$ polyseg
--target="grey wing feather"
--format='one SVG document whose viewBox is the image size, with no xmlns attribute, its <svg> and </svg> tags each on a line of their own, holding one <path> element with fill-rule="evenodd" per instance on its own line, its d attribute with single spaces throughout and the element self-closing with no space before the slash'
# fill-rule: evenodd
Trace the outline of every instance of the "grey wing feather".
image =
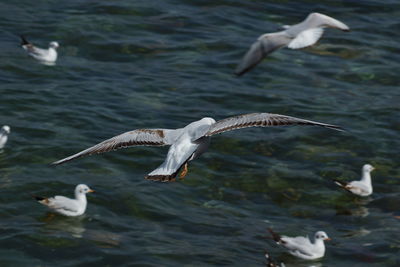
<svg viewBox="0 0 400 267">
<path fill-rule="evenodd" d="M 256 42 L 252 44 L 252 45 L 239 64 L 235 70 L 235 74 L 239 76 L 242 75 L 253 68 L 260 62 L 269 54 L 278 49 L 286 45 L 290 42 L 291 38 L 290 38 L 283 32 L 267 34 L 260 36 Z"/>
<path fill-rule="evenodd" d="M 243 128 L 252 127 L 264 127 L 275 126 L 298 125 L 304 125 L 319 126 L 342 131 L 343 129 L 339 126 L 322 123 L 317 122 L 283 115 L 266 113 L 250 113 L 252 114 L 247 114 L 231 117 L 218 121 L 210 127 L 210 130 L 204 136 L 210 136 L 224 132 Z"/>
<path fill-rule="evenodd" d="M 176 139 L 181 131 L 181 129 L 174 130 L 166 129 L 140 129 L 124 133 L 109 139 L 87 149 L 73 155 L 58 161 L 52 163 L 52 165 L 56 165 L 61 164 L 74 159 L 85 156 L 100 153 L 108 152 L 110 151 L 133 146 L 158 146 L 171 145 Z"/>
<path fill-rule="evenodd" d="M 56 209 L 61 209 L 73 212 L 77 212 L 79 209 L 78 205 L 76 202 L 76 200 L 70 199 L 66 197 L 62 196 L 56 196 L 52 198 L 47 199 L 49 200 L 49 204 L 47 205 L 51 208 Z"/>
</svg>

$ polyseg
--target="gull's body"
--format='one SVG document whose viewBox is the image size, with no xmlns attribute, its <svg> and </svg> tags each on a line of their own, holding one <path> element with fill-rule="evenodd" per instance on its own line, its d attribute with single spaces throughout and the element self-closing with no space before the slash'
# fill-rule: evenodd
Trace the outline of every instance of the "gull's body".
<svg viewBox="0 0 400 267">
<path fill-rule="evenodd" d="M 341 22 L 328 16 L 318 13 L 311 13 L 305 20 L 298 24 L 290 26 L 284 26 L 285 30 L 279 32 L 263 34 L 257 40 L 251 47 L 245 55 L 240 63 L 235 70 L 235 74 L 239 76 L 245 73 L 254 67 L 260 62 L 269 54 L 278 49 L 286 46 L 292 49 L 298 49 L 310 46 L 314 44 L 319 40 L 323 33 L 323 29 L 327 27 L 336 28 L 345 31 L 349 31 L 349 27 Z"/>
<path fill-rule="evenodd" d="M 8 140 L 8 136 L 10 133 L 10 127 L 6 125 L 4 125 L 0 130 L 0 149 L 2 149 L 4 147 Z"/>
<path fill-rule="evenodd" d="M 62 196 L 56 196 L 48 198 L 43 197 L 35 196 L 35 199 L 40 203 L 48 207 L 58 213 L 67 216 L 78 216 L 84 214 L 85 210 L 86 210 L 87 204 L 86 194 L 94 191 L 84 184 L 76 185 L 75 192 L 75 198 L 73 199 Z"/>
<path fill-rule="evenodd" d="M 223 132 L 242 128 L 293 125 L 309 125 L 320 126 L 340 130 L 341 128 L 337 126 L 276 114 L 262 113 L 251 113 L 228 118 L 217 122 L 211 118 L 205 118 L 191 123 L 184 127 L 175 130 L 171 129 L 140 129 L 124 133 L 102 142 L 92 147 L 64 159 L 52 163 L 56 165 L 84 156 L 105 152 L 126 147 L 142 145 L 151 146 L 159 146 L 170 145 L 166 160 L 159 167 L 148 174 L 145 179 L 161 181 L 173 181 L 176 176 L 183 166 L 181 177 L 182 178 L 187 174 L 187 163 L 203 154 L 208 148 L 211 136 Z"/>
<path fill-rule="evenodd" d="M 321 231 L 316 232 L 314 236 L 314 243 L 307 237 L 300 236 L 296 237 L 281 236 L 270 229 L 269 230 L 274 240 L 280 245 L 288 249 L 289 253 L 294 256 L 307 260 L 312 260 L 320 258 L 324 256 L 325 252 L 325 246 L 324 241 L 328 241 L 330 239 L 325 232 Z"/>
<path fill-rule="evenodd" d="M 21 45 L 24 50 L 31 56 L 36 59 L 44 63 L 54 63 L 57 59 L 58 55 L 56 50 L 59 46 L 59 44 L 58 43 L 54 41 L 49 43 L 49 45 L 48 49 L 44 49 L 36 47 L 32 43 L 28 42 L 24 36 L 21 36 L 22 42 L 21 40 Z"/>
<path fill-rule="evenodd" d="M 335 183 L 346 190 L 356 195 L 361 196 L 368 196 L 372 194 L 373 193 L 373 189 L 371 179 L 371 174 L 370 174 L 375 168 L 369 164 L 365 164 L 362 169 L 362 175 L 361 180 L 357 181 L 353 181 L 348 183 L 339 181 L 340 180 L 334 180 Z"/>
</svg>

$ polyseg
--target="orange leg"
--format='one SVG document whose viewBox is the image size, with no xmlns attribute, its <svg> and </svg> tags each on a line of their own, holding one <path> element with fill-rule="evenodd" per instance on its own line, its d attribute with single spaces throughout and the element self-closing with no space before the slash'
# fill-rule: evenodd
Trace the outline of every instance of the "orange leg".
<svg viewBox="0 0 400 267">
<path fill-rule="evenodd" d="M 187 175 L 188 169 L 188 163 L 185 163 L 185 165 L 183 167 L 182 173 L 181 171 L 179 178 L 181 179 L 185 179 L 183 178 Z"/>
</svg>

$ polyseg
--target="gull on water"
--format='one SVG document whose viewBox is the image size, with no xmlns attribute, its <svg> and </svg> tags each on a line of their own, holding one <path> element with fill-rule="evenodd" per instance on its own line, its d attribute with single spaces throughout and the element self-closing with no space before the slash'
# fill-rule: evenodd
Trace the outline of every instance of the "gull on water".
<svg viewBox="0 0 400 267">
<path fill-rule="evenodd" d="M 368 196 L 372 194 L 373 193 L 373 189 L 371 181 L 371 175 L 370 173 L 375 169 L 372 165 L 368 164 L 365 164 L 362 168 L 362 175 L 361 180 L 357 181 L 348 182 L 343 182 L 338 180 L 334 180 L 335 183 L 344 189 L 356 195 L 361 196 Z"/>
<path fill-rule="evenodd" d="M 273 239 L 280 245 L 288 249 L 290 254 L 294 256 L 298 257 L 302 259 L 309 260 L 317 259 L 323 257 L 325 253 L 325 246 L 324 241 L 328 241 L 332 239 L 330 239 L 325 232 L 321 231 L 316 232 L 314 236 L 314 244 L 310 241 L 309 237 L 297 236 L 299 237 L 293 237 L 281 236 L 269 229 Z"/>
<path fill-rule="evenodd" d="M 10 127 L 6 125 L 4 125 L 0 130 L 0 149 L 2 149 L 4 147 L 8 140 L 8 136 L 10 133 Z"/>
<path fill-rule="evenodd" d="M 285 267 L 285 264 L 282 262 L 279 264 L 276 263 L 271 257 L 268 252 L 269 251 L 265 251 L 265 257 L 267 260 L 267 262 L 266 267 Z"/>
<path fill-rule="evenodd" d="M 61 164 L 71 160 L 85 156 L 133 146 L 161 146 L 170 145 L 169 151 L 165 160 L 160 166 L 148 174 L 145 178 L 147 179 L 166 182 L 167 181 L 174 181 L 177 174 L 183 168 L 180 178 L 183 178 L 187 174 L 188 168 L 188 162 L 197 158 L 206 151 L 209 145 L 211 136 L 220 133 L 237 129 L 251 127 L 262 127 L 292 125 L 306 125 L 319 126 L 338 130 L 342 130 L 341 127 L 277 114 L 261 113 L 251 113 L 227 118 L 219 121 L 207 117 L 189 124 L 183 128 L 175 129 L 139 129 L 124 133 L 104 141 L 87 149 L 51 164 L 56 165 Z"/>
<path fill-rule="evenodd" d="M 59 46 L 58 42 L 53 41 L 49 43 L 49 47 L 50 48 L 46 49 L 39 48 L 33 45 L 32 43 L 28 42 L 24 36 L 21 36 L 21 45 L 22 47 L 29 55 L 43 63 L 45 63 L 50 64 L 48 65 L 54 64 L 57 59 L 57 50 L 56 50 Z"/>
<path fill-rule="evenodd" d="M 94 192 L 94 190 L 90 189 L 87 185 L 83 184 L 78 184 L 75 189 L 75 199 L 68 198 L 63 196 L 56 196 L 48 198 L 40 197 L 35 195 L 34 197 L 38 202 L 48 207 L 58 213 L 67 216 L 77 216 L 82 215 L 85 211 L 87 206 L 87 202 L 86 195 L 88 193 Z"/>
<path fill-rule="evenodd" d="M 260 62 L 269 54 L 278 49 L 285 46 L 292 49 L 298 49 L 310 46 L 316 43 L 321 37 L 325 28 L 327 27 L 339 29 L 343 31 L 350 31 L 349 27 L 343 23 L 326 15 L 318 13 L 310 13 L 305 20 L 300 23 L 291 26 L 285 25 L 283 31 L 272 33 L 263 34 L 252 45 L 235 70 L 235 74 L 239 76 L 245 73 L 254 67 Z"/>
</svg>

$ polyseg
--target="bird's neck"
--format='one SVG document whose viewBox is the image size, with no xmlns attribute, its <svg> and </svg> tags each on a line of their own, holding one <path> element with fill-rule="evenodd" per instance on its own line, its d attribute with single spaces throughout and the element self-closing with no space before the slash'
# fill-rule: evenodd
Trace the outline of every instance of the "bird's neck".
<svg viewBox="0 0 400 267">
<path fill-rule="evenodd" d="M 75 195 L 75 199 L 80 202 L 82 203 L 86 203 L 87 202 L 86 195 L 86 194 L 78 192 L 76 192 Z"/>
<path fill-rule="evenodd" d="M 366 183 L 371 184 L 371 177 L 370 172 L 363 172 L 362 175 L 361 181 L 365 182 Z"/>
<path fill-rule="evenodd" d="M 323 251 L 325 250 L 324 240 L 320 239 L 315 239 L 314 244 L 314 245 Z"/>
</svg>

